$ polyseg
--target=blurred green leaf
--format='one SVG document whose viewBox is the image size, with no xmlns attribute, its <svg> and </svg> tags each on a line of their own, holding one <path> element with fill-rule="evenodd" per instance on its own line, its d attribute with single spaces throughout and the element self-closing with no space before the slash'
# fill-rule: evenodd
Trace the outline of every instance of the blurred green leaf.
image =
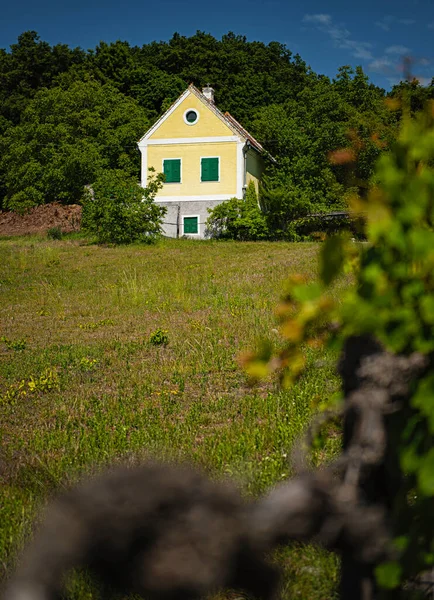
<svg viewBox="0 0 434 600">
<path fill-rule="evenodd" d="M 341 273 L 343 268 L 345 256 L 344 249 L 345 240 L 340 236 L 333 236 L 328 238 L 327 238 L 323 245 L 320 256 L 320 277 L 323 283 L 328 287 Z"/>
<path fill-rule="evenodd" d="M 421 493 L 426 496 L 434 496 L 434 447 L 421 459 L 421 465 L 417 473 L 418 477 L 418 488 Z"/>
<path fill-rule="evenodd" d="M 401 580 L 402 568 L 398 562 L 393 561 L 383 563 L 376 567 L 375 572 L 377 581 L 380 587 L 387 589 L 393 589 L 399 586 Z"/>
</svg>

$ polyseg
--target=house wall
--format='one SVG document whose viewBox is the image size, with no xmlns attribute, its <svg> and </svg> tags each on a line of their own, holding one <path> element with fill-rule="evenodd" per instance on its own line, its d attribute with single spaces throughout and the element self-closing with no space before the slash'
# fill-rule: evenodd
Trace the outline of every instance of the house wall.
<svg viewBox="0 0 434 600">
<path fill-rule="evenodd" d="M 263 160 L 259 154 L 252 150 L 247 151 L 246 164 L 246 185 L 247 187 L 252 180 L 255 186 L 256 192 L 258 195 L 259 187 L 259 183 L 261 179 L 262 175 L 264 171 L 264 164 Z"/>
<path fill-rule="evenodd" d="M 233 131 L 200 100 L 195 95 L 190 93 L 174 110 L 165 121 L 161 123 L 153 134 L 149 138 L 150 140 L 159 139 L 188 138 L 211 136 L 234 136 Z M 200 117 L 194 125 L 189 125 L 184 122 L 183 114 L 189 109 L 196 109 Z"/>
<path fill-rule="evenodd" d="M 158 172 L 163 172 L 163 159 L 181 158 L 181 183 L 165 183 L 155 199 L 177 198 L 198 196 L 229 197 L 237 195 L 237 156 L 238 146 L 236 142 L 223 142 L 219 143 L 151 145 L 147 148 L 148 167 L 152 167 Z M 201 182 L 201 158 L 219 156 L 219 182 Z"/>
<path fill-rule="evenodd" d="M 167 208 L 163 226 L 164 234 L 171 237 L 183 234 L 183 216 L 199 217 L 199 234 L 191 237 L 204 237 L 209 210 L 232 197 L 242 198 L 244 185 L 254 180 L 256 190 L 263 170 L 262 160 L 255 151 L 249 150 L 244 157 L 245 140 L 226 124 L 215 114 L 213 106 L 189 91 L 168 112 L 139 143 L 139 147 L 142 154 L 142 186 L 146 186 L 149 167 L 153 167 L 157 173 L 163 172 L 163 159 L 181 159 L 181 183 L 165 183 L 155 199 L 158 204 Z M 201 182 L 201 158 L 219 157 L 219 182 Z M 195 109 L 200 117 L 194 124 L 185 123 L 184 116 L 189 109 Z"/>
<path fill-rule="evenodd" d="M 183 235 L 182 225 L 183 221 L 183 216 L 199 216 L 199 235 L 190 236 L 196 238 L 201 238 L 205 237 L 206 221 L 209 215 L 208 210 L 213 208 L 222 202 L 219 200 L 213 200 L 203 201 L 204 200 L 191 201 L 193 200 L 185 201 L 180 200 L 175 202 L 158 202 L 159 205 L 166 207 L 167 211 L 163 221 L 163 235 L 170 237 L 177 237 L 177 222 L 179 213 L 179 236 Z"/>
</svg>

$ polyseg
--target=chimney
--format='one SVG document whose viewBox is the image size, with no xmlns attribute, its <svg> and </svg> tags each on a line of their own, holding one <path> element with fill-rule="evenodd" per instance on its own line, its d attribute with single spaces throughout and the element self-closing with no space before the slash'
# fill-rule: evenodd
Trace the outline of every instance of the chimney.
<svg viewBox="0 0 434 600">
<path fill-rule="evenodd" d="M 206 87 L 202 88 L 202 92 L 203 94 L 207 99 L 210 103 L 214 104 L 214 89 L 208 84 L 207 83 Z"/>
</svg>

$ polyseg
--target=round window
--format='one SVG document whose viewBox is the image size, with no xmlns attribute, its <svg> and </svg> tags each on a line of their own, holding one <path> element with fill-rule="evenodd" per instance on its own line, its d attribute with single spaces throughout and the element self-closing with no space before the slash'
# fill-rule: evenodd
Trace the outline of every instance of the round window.
<svg viewBox="0 0 434 600">
<path fill-rule="evenodd" d="M 194 109 L 188 109 L 184 114 L 184 120 L 188 125 L 192 125 L 196 123 L 199 118 L 199 116 L 198 112 Z"/>
</svg>

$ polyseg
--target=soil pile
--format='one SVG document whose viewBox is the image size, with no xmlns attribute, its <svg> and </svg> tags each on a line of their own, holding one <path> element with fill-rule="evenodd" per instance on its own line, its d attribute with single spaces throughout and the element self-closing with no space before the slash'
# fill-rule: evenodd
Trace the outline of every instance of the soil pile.
<svg viewBox="0 0 434 600">
<path fill-rule="evenodd" d="M 80 230 L 82 206 L 76 205 L 63 205 L 59 203 L 52 203 L 50 204 L 36 206 L 26 213 L 22 215 L 12 212 L 4 212 L 0 211 L 0 236 L 24 235 L 27 234 L 40 233 L 45 234 L 50 228 L 59 227 L 63 234 Z"/>
</svg>

